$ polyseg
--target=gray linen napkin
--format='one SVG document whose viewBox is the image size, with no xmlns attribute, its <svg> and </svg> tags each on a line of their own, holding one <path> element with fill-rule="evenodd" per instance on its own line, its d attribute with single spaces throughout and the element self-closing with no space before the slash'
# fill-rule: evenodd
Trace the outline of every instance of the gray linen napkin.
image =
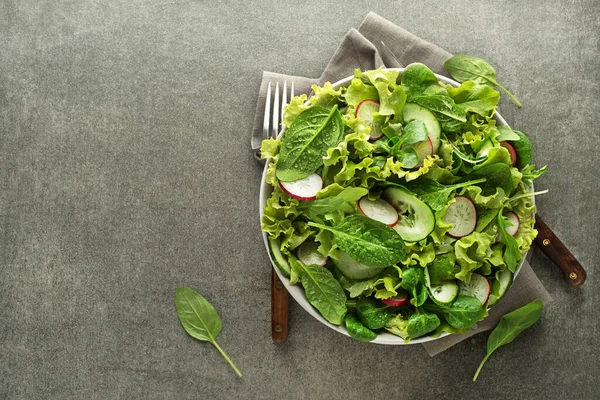
<svg viewBox="0 0 600 400">
<path fill-rule="evenodd" d="M 452 55 L 444 50 L 416 36 L 371 11 L 367 16 L 358 29 L 351 29 L 346 35 L 319 79 L 289 76 L 265 71 L 262 78 L 252 135 L 252 149 L 255 150 L 260 146 L 267 82 L 295 82 L 295 95 L 311 92 L 310 85 L 314 83 L 334 82 L 353 74 L 355 67 L 363 70 L 374 69 L 384 65 L 380 50 L 381 42 L 385 43 L 401 62 L 405 65 L 415 62 L 421 62 L 438 74 L 449 76 L 443 68 L 443 63 Z M 495 327 L 503 315 L 538 298 L 546 305 L 552 302 L 552 298 L 535 274 L 527 259 L 513 284 L 504 298 L 490 310 L 489 316 L 468 333 L 448 336 L 423 345 L 431 357 L 478 333 L 487 331 Z"/>
</svg>

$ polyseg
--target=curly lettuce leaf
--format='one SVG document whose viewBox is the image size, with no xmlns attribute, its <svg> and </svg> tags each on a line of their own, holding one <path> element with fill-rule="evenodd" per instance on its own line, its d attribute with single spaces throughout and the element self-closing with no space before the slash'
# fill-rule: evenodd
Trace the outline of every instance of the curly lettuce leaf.
<svg viewBox="0 0 600 400">
<path fill-rule="evenodd" d="M 492 255 L 491 250 L 491 245 L 494 241 L 496 237 L 484 233 L 474 232 L 469 235 L 462 238 L 455 242 L 455 254 L 457 262 L 461 268 L 459 272 L 455 275 L 457 279 L 467 282 L 469 282 L 473 272 L 483 266 L 488 257 Z"/>
<path fill-rule="evenodd" d="M 290 127 L 292 123 L 300 113 L 307 109 L 312 105 L 306 104 L 307 96 L 306 94 L 301 94 L 303 95 L 293 97 L 290 101 L 289 104 L 284 107 L 282 122 L 286 127 Z"/>
<path fill-rule="evenodd" d="M 327 82 L 321 87 L 315 84 L 311 86 L 314 94 L 310 97 L 309 102 L 312 106 L 320 106 L 329 108 L 334 106 L 336 104 L 342 106 L 343 97 L 342 96 L 344 88 L 340 88 L 335 90 L 330 82 Z"/>
<path fill-rule="evenodd" d="M 283 235 L 289 235 L 293 234 L 294 228 L 292 225 L 293 220 L 300 214 L 300 210 L 298 209 L 299 201 L 292 198 L 283 192 L 279 187 L 275 187 L 271 196 L 266 202 L 266 205 L 261 222 L 261 229 L 266 232 L 273 238 Z"/>
</svg>

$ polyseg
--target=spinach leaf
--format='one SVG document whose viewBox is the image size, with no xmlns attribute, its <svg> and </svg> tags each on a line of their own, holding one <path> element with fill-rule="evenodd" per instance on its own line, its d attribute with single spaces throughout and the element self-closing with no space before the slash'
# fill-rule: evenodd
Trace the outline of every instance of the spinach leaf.
<svg viewBox="0 0 600 400">
<path fill-rule="evenodd" d="M 347 311 L 346 302 L 346 297 L 343 289 L 340 284 L 329 270 L 319 265 L 302 265 L 301 281 L 304 288 L 307 300 L 317 309 L 326 320 L 335 325 L 340 325 L 343 321 Z"/>
<path fill-rule="evenodd" d="M 439 94 L 445 92 L 445 89 L 439 85 L 438 80 L 434 73 L 426 66 L 420 63 L 412 63 L 406 67 L 401 77 L 401 84 L 405 91 L 408 99 L 410 102 L 414 97 L 422 95 L 426 92 L 429 94 Z"/>
<path fill-rule="evenodd" d="M 363 325 L 354 315 L 348 314 L 345 319 L 346 329 L 350 336 L 358 341 L 369 342 L 373 340 L 377 337 L 377 334 Z"/>
<path fill-rule="evenodd" d="M 441 115 L 453 119 L 462 123 L 466 123 L 466 110 L 456 104 L 452 98 L 447 95 L 424 95 L 422 96 L 413 97 L 412 101 L 432 111 L 436 116 Z"/>
<path fill-rule="evenodd" d="M 371 297 L 361 297 L 357 302 L 357 313 L 358 317 L 363 324 L 370 329 L 379 329 L 386 325 L 388 321 L 394 317 L 395 313 L 390 310 L 389 307 L 377 300 Z"/>
<path fill-rule="evenodd" d="M 319 217 L 331 212 L 340 211 L 344 213 L 352 213 L 355 209 L 359 199 L 368 194 L 368 190 L 364 188 L 354 187 L 346 187 L 343 191 L 336 195 L 307 202 L 300 202 L 297 208 L 305 212 L 309 219 L 313 220 L 317 220 Z"/>
<path fill-rule="evenodd" d="M 459 295 L 455 301 L 449 306 L 442 306 L 434 304 L 425 304 L 423 308 L 443 315 L 450 326 L 457 329 L 465 329 L 474 326 L 484 315 L 484 310 L 480 301 L 475 297 Z"/>
<path fill-rule="evenodd" d="M 435 330 L 441 323 L 439 318 L 436 314 L 430 313 L 420 312 L 416 312 L 410 316 L 408 320 L 407 330 L 408 336 L 412 339 L 422 336 Z"/>
<path fill-rule="evenodd" d="M 487 85 L 493 87 L 497 86 L 509 96 L 518 107 L 521 107 L 521 103 L 517 100 L 513 94 L 497 82 L 496 73 L 495 69 L 488 63 L 482 59 L 474 57 L 462 55 L 455 55 L 449 59 L 444 63 L 444 67 L 451 75 L 455 79 L 460 82 L 464 82 L 470 80 L 476 83 Z"/>
<path fill-rule="evenodd" d="M 222 321 L 219 315 L 211 304 L 197 292 L 187 287 L 181 287 L 176 290 L 174 299 L 177 312 L 180 322 L 187 333 L 194 338 L 198 340 L 210 342 L 221 354 L 234 370 L 240 378 L 242 374 L 216 342 L 216 339 L 222 328 Z"/>
<path fill-rule="evenodd" d="M 314 106 L 301 112 L 286 132 L 282 140 L 280 153 L 276 168 L 276 176 L 281 181 L 295 181 L 307 177 L 318 169 L 323 163 L 323 158 L 326 154 L 328 148 L 333 147 L 342 139 L 344 130 L 342 119 L 337 104 L 330 109 Z"/>
<path fill-rule="evenodd" d="M 498 134 L 495 138 L 497 142 L 506 141 L 517 141 L 520 139 L 519 135 L 514 132 L 509 126 L 505 125 L 501 125 L 497 127 L 498 133 Z"/>
<path fill-rule="evenodd" d="M 405 246 L 404 242 L 398 233 L 388 225 L 361 215 L 352 215 L 345 218 L 342 222 L 332 226 L 328 226 L 311 222 L 308 225 L 331 231 L 334 237 L 334 242 L 339 249 L 354 259 L 364 264 L 377 268 L 384 268 L 398 263 L 403 260 L 405 253 Z"/>
<path fill-rule="evenodd" d="M 478 179 L 451 185 L 443 185 L 435 181 L 426 179 L 422 179 L 413 183 L 409 183 L 406 185 L 411 191 L 415 193 L 435 211 L 440 211 L 448 202 L 452 192 L 457 189 L 485 182 L 487 178 Z"/>
<path fill-rule="evenodd" d="M 501 188 L 508 197 L 514 188 L 512 178 L 511 169 L 508 165 L 501 163 L 496 163 L 483 166 L 483 167 L 470 173 L 465 179 L 469 179 L 486 178 L 486 181 L 479 186 L 482 188 L 482 195 L 487 196 L 496 193 L 497 188 Z"/>
<path fill-rule="evenodd" d="M 475 113 L 484 117 L 489 116 L 499 103 L 500 97 L 500 93 L 489 86 L 478 84 L 472 81 L 466 81 L 457 88 L 449 88 L 448 92 L 455 102 L 466 111 Z"/>
<path fill-rule="evenodd" d="M 521 258 L 521 254 L 520 249 L 518 243 L 514 237 L 506 232 L 506 224 L 507 218 L 503 216 L 502 210 L 500 210 L 497 219 L 500 233 L 501 237 L 501 242 L 506 246 L 503 253 L 503 259 L 507 267 L 510 271 L 514 273 L 518 266 L 518 262 Z"/>
<path fill-rule="evenodd" d="M 381 130 L 387 138 L 375 142 L 375 146 L 374 153 L 386 153 L 396 158 L 401 163 L 403 168 L 409 169 L 415 167 L 419 162 L 419 158 L 414 148 L 406 145 L 413 144 L 426 140 L 428 136 L 426 126 L 423 121 L 417 120 L 412 120 L 402 129 L 402 124 L 389 124 Z"/>
<path fill-rule="evenodd" d="M 428 137 L 428 133 L 427 128 L 424 122 L 420 120 L 412 120 L 405 125 L 403 134 L 401 137 L 401 144 L 412 144 L 426 140 Z"/>
<path fill-rule="evenodd" d="M 472 380 L 475 381 L 481 371 L 483 366 L 487 360 L 495 350 L 504 345 L 511 343 L 520 333 L 534 324 L 541 316 L 543 308 L 543 304 L 541 300 L 537 299 L 532 302 L 503 316 L 498 325 L 492 332 L 488 338 L 486 355 L 480 364 Z"/>
<path fill-rule="evenodd" d="M 418 307 L 424 304 L 428 297 L 428 293 L 424 283 L 424 270 L 420 267 L 408 267 L 402 274 L 401 287 L 413 295 L 410 301 L 413 306 Z"/>
<path fill-rule="evenodd" d="M 532 158 L 532 149 L 531 144 L 527 136 L 521 132 L 515 130 L 514 133 L 520 138 L 515 141 L 511 141 L 511 143 L 514 148 L 517 155 L 517 162 L 516 167 L 520 170 L 524 168 L 531 162 Z"/>
<path fill-rule="evenodd" d="M 448 254 L 437 255 L 433 262 L 427 267 L 431 284 L 439 284 L 447 280 L 454 278 L 454 271 L 456 259 L 455 253 L 446 253 Z"/>
</svg>

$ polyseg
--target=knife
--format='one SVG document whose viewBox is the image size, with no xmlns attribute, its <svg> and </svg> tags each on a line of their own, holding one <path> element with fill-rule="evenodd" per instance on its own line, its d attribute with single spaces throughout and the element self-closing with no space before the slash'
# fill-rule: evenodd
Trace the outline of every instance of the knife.
<svg viewBox="0 0 600 400">
<path fill-rule="evenodd" d="M 287 290 L 279 278 L 273 267 L 271 266 L 272 277 L 271 280 L 271 320 L 272 338 L 275 343 L 283 343 L 287 340 L 288 332 L 288 306 L 289 298 Z"/>
<path fill-rule="evenodd" d="M 563 278 L 570 286 L 578 286 L 584 283 L 586 279 L 586 272 L 582 266 L 558 238 L 554 233 L 543 221 L 537 214 L 534 228 L 538 230 L 538 235 L 534 240 L 537 245 L 552 262 L 560 268 L 563 274 Z"/>
</svg>

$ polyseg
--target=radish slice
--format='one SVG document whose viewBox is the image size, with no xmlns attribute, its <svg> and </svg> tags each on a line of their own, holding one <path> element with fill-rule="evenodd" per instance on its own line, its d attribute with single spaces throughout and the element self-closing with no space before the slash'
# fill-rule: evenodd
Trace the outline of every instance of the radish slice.
<svg viewBox="0 0 600 400">
<path fill-rule="evenodd" d="M 408 297 L 406 292 L 402 291 L 396 296 L 391 298 L 381 300 L 382 302 L 383 303 L 391 307 L 400 307 L 404 305 L 408 302 Z"/>
<path fill-rule="evenodd" d="M 397 224 L 399 216 L 395 208 L 388 202 L 380 198 L 374 200 L 370 200 L 367 195 L 359 199 L 358 205 L 361 212 L 368 217 L 393 227 Z"/>
<path fill-rule="evenodd" d="M 507 218 L 509 223 L 511 224 L 510 227 L 507 223 L 506 228 L 506 232 L 512 236 L 516 236 L 514 235 L 518 232 L 520 225 L 520 220 L 517 214 L 511 211 L 507 212 L 502 215 Z"/>
<path fill-rule="evenodd" d="M 373 113 L 378 112 L 380 105 L 377 101 L 373 100 L 364 100 L 359 103 L 356 109 L 355 116 L 363 121 L 371 127 L 370 136 L 370 140 L 373 141 L 377 140 L 383 136 L 380 125 L 373 122 Z"/>
<path fill-rule="evenodd" d="M 489 281 L 483 276 L 479 274 L 473 273 L 471 279 L 469 283 L 463 282 L 460 283 L 460 295 L 469 296 L 477 298 L 482 304 L 484 306 L 486 305 L 491 291 L 491 287 Z"/>
<path fill-rule="evenodd" d="M 288 182 L 280 182 L 280 185 L 283 191 L 290 196 L 298 200 L 313 200 L 316 198 L 316 194 L 322 189 L 323 182 L 321 177 L 317 174 L 313 173 L 307 177 L 296 181 Z"/>
<path fill-rule="evenodd" d="M 324 266 L 327 264 L 328 258 L 319 253 L 318 250 L 319 245 L 314 242 L 306 241 L 301 244 L 297 250 L 297 257 L 303 264 L 308 265 L 317 265 Z"/>
<path fill-rule="evenodd" d="M 511 162 L 511 167 L 515 167 L 517 163 L 517 155 L 516 151 L 512 145 L 508 142 L 506 141 L 502 141 L 501 140 L 500 145 L 508 150 L 510 154 Z"/>
<path fill-rule="evenodd" d="M 477 214 L 475 206 L 469 198 L 462 196 L 455 196 L 455 202 L 449 206 L 443 220 L 445 222 L 453 225 L 448 234 L 453 237 L 460 238 L 468 235 L 474 231 L 477 223 Z"/>
</svg>

